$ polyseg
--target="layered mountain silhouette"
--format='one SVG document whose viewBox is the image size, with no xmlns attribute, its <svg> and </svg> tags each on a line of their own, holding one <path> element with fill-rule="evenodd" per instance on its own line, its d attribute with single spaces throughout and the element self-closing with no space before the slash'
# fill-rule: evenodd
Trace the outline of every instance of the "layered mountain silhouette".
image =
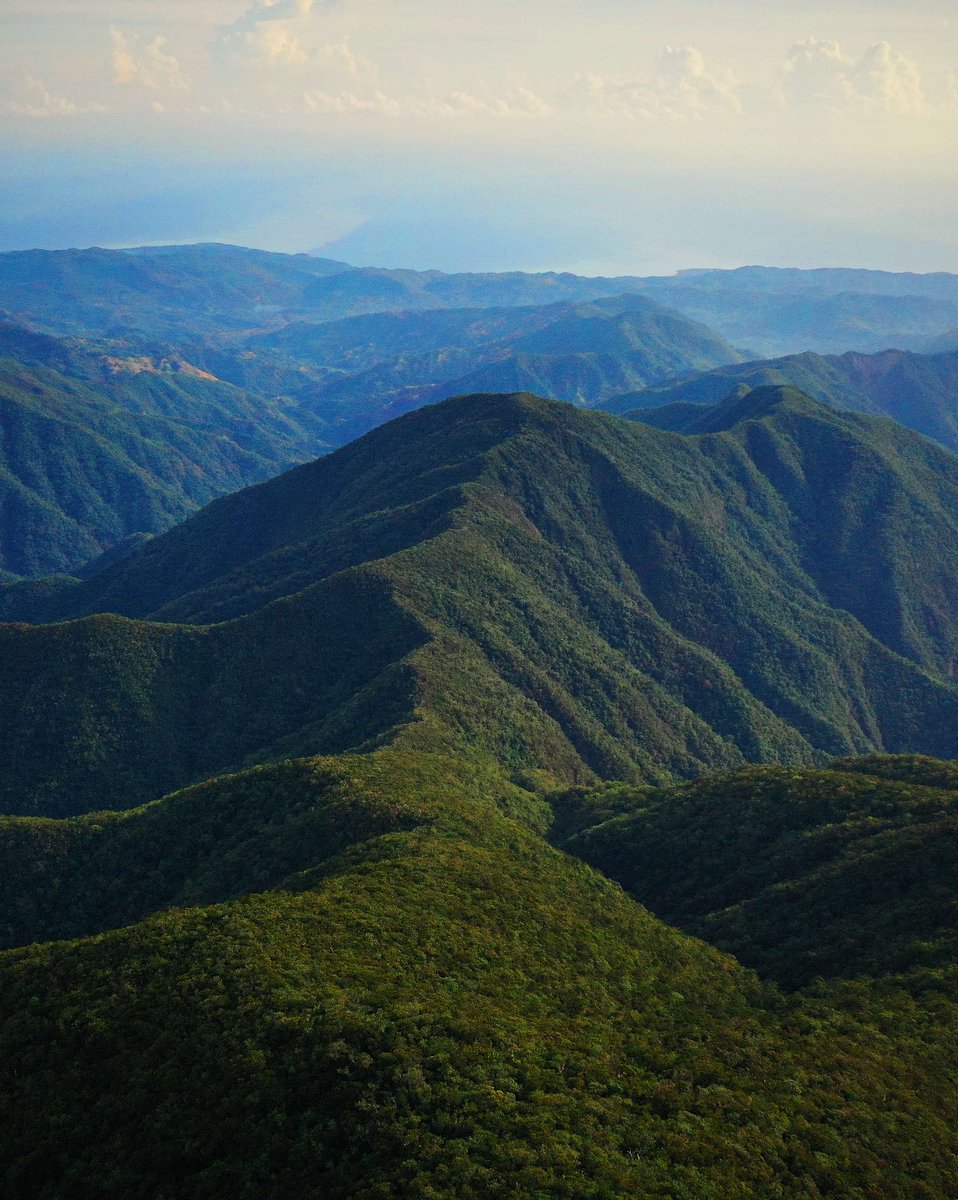
<svg viewBox="0 0 958 1200">
<path fill-rule="evenodd" d="M 179 350 L 154 343 L 53 338 L 13 324 L 0 325 L 0 413 L 5 431 L 0 457 L 5 504 L 0 540 L 0 570 L 11 576 L 38 576 L 58 571 L 77 572 L 83 564 L 133 535 L 159 533 L 209 500 L 311 458 L 433 398 L 471 390 L 474 377 L 509 391 L 530 383 L 562 398 L 589 402 L 633 386 L 736 360 L 736 352 L 713 333 L 643 298 L 627 298 L 593 304 L 360 317 L 323 325 L 296 325 L 233 350 L 196 346 Z M 421 343 L 430 353 L 408 353 L 413 343 Z"/>
<path fill-rule="evenodd" d="M 957 775 L 957 727 L 958 459 L 890 420 L 837 411 L 787 386 L 740 391 L 701 413 L 709 428 L 681 434 L 525 394 L 461 396 L 416 410 L 321 459 L 213 502 L 184 522 L 71 580 L 57 578 L 2 588 L 0 710 L 5 725 L 0 830 L 0 1137 L 5 1195 L 26 1197 L 520 1197 L 938 1197 L 958 1191 L 953 836 Z"/>
<path fill-rule="evenodd" d="M 891 347 L 921 351 L 935 349 L 934 340 L 953 332 L 958 324 L 958 278 L 944 273 L 926 275 L 843 269 L 798 271 L 762 267 L 685 271 L 669 277 L 586 278 L 568 273 L 445 274 L 441 272 L 364 268 L 306 254 L 284 255 L 226 245 L 210 244 L 116 251 L 99 249 L 0 253 L 0 313 L 51 334 L 102 337 L 145 337 L 218 343 L 243 338 L 248 331 L 274 329 L 294 321 L 324 322 L 359 314 L 541 305 L 639 293 L 714 329 L 734 345 L 767 355 L 801 352 L 838 353 L 849 349 L 868 352 Z"/>
</svg>

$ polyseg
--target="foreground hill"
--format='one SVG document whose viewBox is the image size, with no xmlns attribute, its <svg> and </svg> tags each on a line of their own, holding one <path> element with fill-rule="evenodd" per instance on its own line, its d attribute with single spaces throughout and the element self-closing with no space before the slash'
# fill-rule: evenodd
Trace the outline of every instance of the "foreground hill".
<svg viewBox="0 0 958 1200">
<path fill-rule="evenodd" d="M 773 360 L 735 364 L 620 396 L 600 405 L 608 411 L 638 416 L 662 427 L 680 429 L 702 417 L 691 405 L 717 404 L 738 386 L 759 387 L 789 384 L 836 408 L 888 416 L 958 452 L 958 352 L 929 355 L 887 351 L 873 355 L 847 353 L 833 358 L 806 353 Z M 657 413 L 659 407 L 669 411 Z"/>
<path fill-rule="evenodd" d="M 549 848 L 528 822 L 535 808 L 517 806 L 491 770 L 385 752 L 367 758 L 310 762 L 222 781 L 121 818 L 96 818 L 22 831 L 41 845 L 37 866 L 58 872 L 64 891 L 50 931 L 112 924 L 178 900 L 196 904 L 262 887 L 279 888 L 216 905 L 180 908 L 98 937 L 26 947 L 0 955 L 0 1075 L 5 1195 L 12 1197 L 168 1197 L 551 1196 L 815 1197 L 829 1194 L 931 1200 L 954 1191 L 954 1016 L 942 982 L 930 1007 L 893 982 L 862 980 L 853 987 L 787 999 L 718 952 L 665 926 L 588 867 Z M 25 837 L 19 837 L 19 896 L 31 891 Z M 94 893 L 75 888 L 83 858 Z M 151 865 L 137 877 L 131 859 Z"/>
</svg>

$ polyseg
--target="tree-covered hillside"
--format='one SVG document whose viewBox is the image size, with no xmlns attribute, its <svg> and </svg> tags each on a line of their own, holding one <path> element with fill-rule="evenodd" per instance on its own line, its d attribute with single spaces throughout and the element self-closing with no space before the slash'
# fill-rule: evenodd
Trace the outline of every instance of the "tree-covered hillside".
<svg viewBox="0 0 958 1200">
<path fill-rule="evenodd" d="M 954 450 L 958 450 L 958 352 L 929 355 L 888 351 L 873 355 L 849 353 L 834 357 L 804 354 L 774 360 L 736 364 L 603 401 L 598 407 L 673 429 L 692 427 L 702 416 L 689 406 L 718 404 L 736 387 L 761 387 L 788 384 L 835 408 L 888 416 Z"/>
<path fill-rule="evenodd" d="M 323 459 L 220 501 L 81 583 L 7 587 L 0 596 L 8 619 L 84 618 L 67 624 L 7 627 L 0 706 L 9 734 L 3 768 L 7 812 L 64 813 L 136 804 L 183 785 L 269 757 L 359 748 L 418 713 L 406 736 L 483 749 L 518 770 L 660 782 L 751 762 L 816 762 L 829 755 L 877 751 L 954 754 L 958 691 L 950 681 L 958 639 L 953 598 L 958 580 L 958 463 L 942 450 L 886 421 L 834 412 L 788 389 L 754 391 L 730 428 L 692 438 L 526 396 L 463 397 L 410 415 Z M 110 611 L 134 620 L 83 615 Z"/>
<path fill-rule="evenodd" d="M 0 578 L 77 572 L 81 565 L 134 536 L 160 532 L 208 501 L 348 441 L 396 415 L 444 395 L 470 390 L 473 375 L 509 392 L 530 383 L 544 391 L 583 403 L 683 372 L 736 361 L 736 352 L 709 331 L 640 297 L 589 304 L 491 310 L 487 319 L 480 310 L 360 317 L 323 325 L 298 324 L 238 346 L 180 345 L 129 336 L 103 339 L 55 338 L 12 323 L 0 324 L 0 496 L 4 517 L 0 531 Z M 430 329 L 436 350 L 410 355 L 408 344 L 430 345 Z"/>
<path fill-rule="evenodd" d="M 953 765 L 920 758 L 879 756 L 837 761 L 821 771 L 766 767 L 710 778 L 676 789 L 631 789 L 618 786 L 558 795 L 556 838 L 565 849 L 602 869 L 664 919 L 721 947 L 764 975 L 792 988 L 819 978 L 879 976 L 950 967 L 958 960 L 956 842 L 958 835 L 958 773 Z"/>
<path fill-rule="evenodd" d="M 5 1192 L 12 1197 L 454 1197 L 511 1196 L 731 1198 L 849 1196 L 931 1200 L 954 1191 L 955 1010 L 944 978 L 925 999 L 880 978 L 788 999 L 721 954 L 659 922 L 596 872 L 547 846 L 534 827 L 541 807 L 514 799 L 488 768 L 386 752 L 363 759 L 308 763 L 224 781 L 128 815 L 19 831 L 16 865 L 22 890 L 51 873 L 62 881 L 62 906 L 49 929 L 104 927 L 180 899 L 194 904 L 254 887 L 258 894 L 208 907 L 177 908 L 100 937 L 26 947 L 0 955 L 0 1061 Z M 75 888 L 81 858 L 93 891 Z M 144 862 L 143 875 L 129 874 L 130 858 Z"/>
<path fill-rule="evenodd" d="M 0 1182 L 10 1200 L 309 1200 L 659 1197 L 663 1200 L 935 1200 L 958 1193 L 958 1008 L 952 825 L 958 785 L 958 755 L 958 689 L 955 685 L 958 459 L 890 421 L 833 411 L 788 387 L 747 390 L 710 413 L 709 430 L 686 436 L 528 395 L 470 395 L 418 410 L 321 459 L 224 498 L 79 581 L 53 579 L 4 588 L 0 646 L 0 942 Z"/>
<path fill-rule="evenodd" d="M 60 571 L 70 572 L 133 534 L 153 534 L 169 527 L 216 496 L 263 479 L 324 449 L 322 422 L 289 402 L 249 393 L 179 361 L 118 357 L 8 325 L 0 328 L 0 570 L 12 575 L 37 576 Z"/>
</svg>

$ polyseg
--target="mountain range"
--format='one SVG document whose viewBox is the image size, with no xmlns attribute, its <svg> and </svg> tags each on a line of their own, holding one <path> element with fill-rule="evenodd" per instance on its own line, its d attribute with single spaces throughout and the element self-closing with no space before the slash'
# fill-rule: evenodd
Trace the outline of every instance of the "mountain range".
<svg viewBox="0 0 958 1200">
<path fill-rule="evenodd" d="M 0 580 L 81 573 L 102 554 L 115 555 L 174 524 L 207 501 L 334 448 L 407 411 L 459 394 L 524 391 L 619 412 L 654 404 L 660 411 L 643 419 L 681 429 L 688 400 L 716 402 L 733 386 L 790 383 L 833 405 L 888 415 L 955 449 L 956 376 L 952 353 L 918 354 L 902 350 L 827 358 L 809 351 L 773 361 L 752 361 L 715 329 L 729 333 L 738 345 L 767 345 L 797 337 L 799 345 L 878 344 L 902 331 L 900 344 L 947 345 L 954 278 L 851 271 L 795 272 L 752 267 L 730 272 L 687 272 L 661 279 L 586 279 L 568 275 L 462 276 L 355 268 L 330 260 L 208 245 L 133 250 L 35 251 L 0 255 L 0 308 L 12 318 L 0 326 L 0 483 L 6 500 L 0 538 Z M 788 330 L 794 306 L 809 320 L 823 320 L 827 337 Z M 836 303 L 850 306 L 854 335 L 832 315 L 813 314 Z M 939 307 L 915 321 L 907 313 L 908 305 Z M 885 325 L 869 316 L 875 304 L 889 307 Z"/>
<path fill-rule="evenodd" d="M 567 273 L 446 274 L 442 272 L 365 268 L 305 254 L 286 255 L 217 244 L 112 250 L 98 249 L 0 253 L 0 316 L 54 335 L 189 340 L 241 339 L 247 331 L 277 329 L 295 320 L 322 322 L 360 314 L 522 306 L 588 301 L 635 292 L 709 326 L 734 345 L 767 356 L 810 350 L 821 353 L 892 348 L 916 350 L 948 349 L 933 343 L 958 329 L 958 277 L 943 273 L 925 275 L 848 269 L 796 270 L 761 267 L 685 271 L 669 277 L 582 277 Z"/>
<path fill-rule="evenodd" d="M 212 498 L 267 477 L 359 435 L 397 413 L 466 390 L 477 377 L 510 391 L 531 381 L 559 397 L 587 402 L 686 372 L 737 361 L 740 356 L 712 332 L 639 297 L 591 304 L 361 317 L 320 325 L 292 325 L 234 351 L 50 337 L 12 324 L 0 325 L 0 480 L 5 518 L 0 534 L 0 567 L 9 577 L 71 572 L 131 536 L 158 533 Z"/>
<path fill-rule="evenodd" d="M 0 257 L 0 443 L 0 721 L 0 1182 L 10 1200 L 399 1200 L 670 1198 L 674 1200 L 937 1200 L 958 1193 L 958 874 L 958 463 L 953 446 L 954 354 L 893 351 L 749 359 L 720 335 L 746 313 L 770 334 L 790 295 L 810 328 L 830 304 L 888 322 L 921 310 L 922 339 L 947 330 L 955 278 L 856 272 L 691 272 L 664 282 L 356 270 L 325 260 L 204 246 Z M 667 300 L 672 287 L 726 315 L 708 329 Z"/>
<path fill-rule="evenodd" d="M 958 450 L 958 351 L 932 355 L 889 350 L 873 355 L 850 353 L 831 357 L 807 353 L 773 360 L 747 362 L 684 376 L 662 385 L 615 397 L 598 405 L 609 411 L 636 416 L 666 428 L 679 429 L 702 418 L 701 405 L 717 404 L 738 388 L 789 384 L 836 408 L 888 416 L 951 449 Z"/>
<path fill-rule="evenodd" d="M 836 411 L 781 386 L 750 391 L 712 432 L 688 436 L 526 395 L 461 397 L 416 411 L 319 460 L 223 499 L 81 581 L 6 588 L 2 704 L 5 725 L 0 888 L 4 1185 L 9 1196 L 622 1196 L 626 1195 L 939 1197 L 955 1190 L 955 890 L 947 851 L 958 795 L 954 766 L 919 755 L 955 756 L 956 459 L 891 422 Z"/>
</svg>

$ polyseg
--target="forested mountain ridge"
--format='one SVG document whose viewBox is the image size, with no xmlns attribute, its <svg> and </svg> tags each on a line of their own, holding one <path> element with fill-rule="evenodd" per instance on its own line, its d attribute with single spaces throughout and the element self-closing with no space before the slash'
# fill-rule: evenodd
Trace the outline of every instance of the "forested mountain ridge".
<svg viewBox="0 0 958 1200">
<path fill-rule="evenodd" d="M 836 412 L 787 387 L 748 391 L 713 416 L 713 431 L 687 437 L 528 395 L 467 395 L 416 411 L 333 453 L 214 503 L 78 583 L 50 581 L 4 589 L 5 613 L 36 622 L 0 624 L 0 717 L 5 727 L 0 812 L 0 1048 L 0 1179 L 11 1200 L 379 1198 L 586 1198 L 938 1200 L 957 1191 L 958 1031 L 952 876 L 918 871 L 929 852 L 946 852 L 957 791 L 954 764 L 882 757 L 825 764 L 830 755 L 893 750 L 958 755 L 958 691 L 948 679 L 957 633 L 948 620 L 958 568 L 958 459 L 888 421 Z M 898 879 L 902 907 L 880 885 Z M 718 950 L 661 920 L 715 940 Z"/>
<path fill-rule="evenodd" d="M 885 750 L 953 754 L 958 690 L 950 683 L 958 640 L 952 599 L 958 579 L 958 460 L 891 423 L 832 411 L 786 388 L 752 392 L 731 428 L 692 439 L 528 396 L 463 397 L 408 415 L 328 457 L 220 501 L 81 583 L 5 589 L 0 598 L 7 619 L 53 620 L 107 611 L 125 615 L 41 627 L 8 626 L 1 708 L 11 734 L 5 765 L 6 811 L 64 813 L 135 804 L 219 771 L 289 754 L 359 749 L 420 714 L 402 737 L 431 731 L 444 745 L 477 746 L 519 769 L 542 769 L 561 777 L 666 780 L 756 761 L 815 762 L 828 755 Z M 76 706 L 77 693 L 112 698 L 92 715 Z M 38 703 L 47 714 L 39 730 L 32 719 Z"/>
</svg>

